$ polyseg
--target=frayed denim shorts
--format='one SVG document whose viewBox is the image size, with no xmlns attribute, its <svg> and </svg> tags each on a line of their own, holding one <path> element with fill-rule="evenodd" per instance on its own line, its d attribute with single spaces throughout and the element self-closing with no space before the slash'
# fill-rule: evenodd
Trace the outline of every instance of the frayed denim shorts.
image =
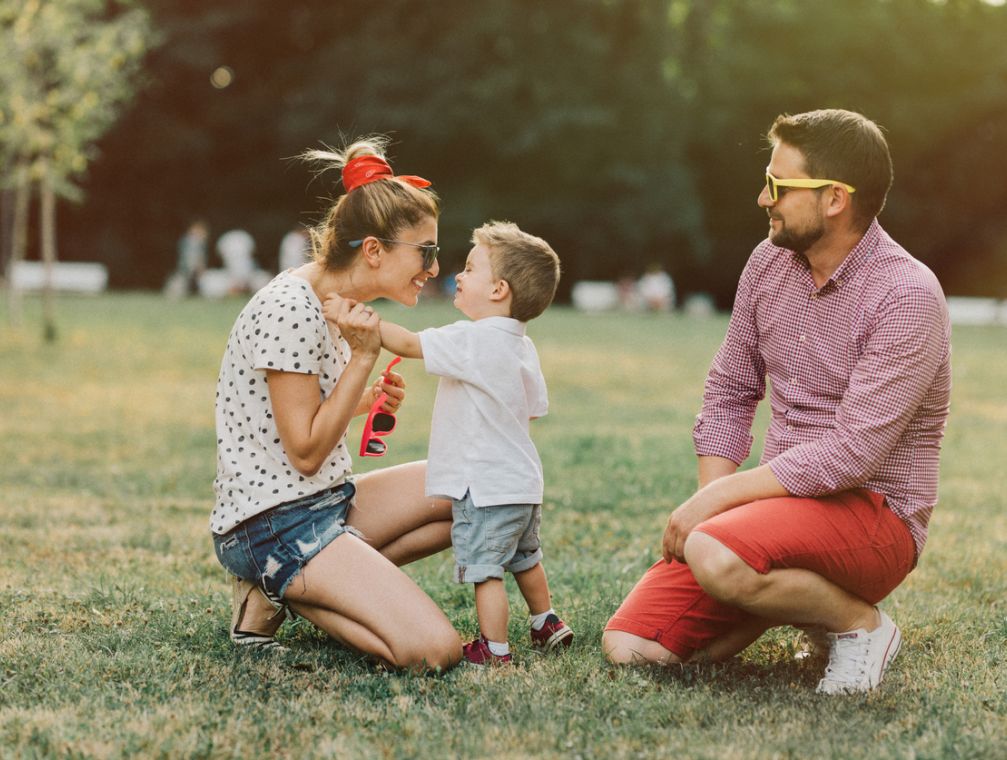
<svg viewBox="0 0 1007 760">
<path fill-rule="evenodd" d="M 255 582 L 275 605 L 281 605 L 286 588 L 307 563 L 331 542 L 345 532 L 358 533 L 344 522 L 353 501 L 355 486 L 349 481 L 331 489 L 279 505 L 246 520 L 225 534 L 213 536 L 217 558 L 228 571 L 240 578 Z"/>
<path fill-rule="evenodd" d="M 543 556 L 539 536 L 541 506 L 529 504 L 498 505 L 479 507 L 474 505 L 469 492 L 461 500 L 453 500 L 452 542 L 456 559 L 455 580 L 460 583 L 480 583 L 490 579 L 502 579 L 505 572 L 519 573 L 532 568 L 541 561 Z"/>
</svg>

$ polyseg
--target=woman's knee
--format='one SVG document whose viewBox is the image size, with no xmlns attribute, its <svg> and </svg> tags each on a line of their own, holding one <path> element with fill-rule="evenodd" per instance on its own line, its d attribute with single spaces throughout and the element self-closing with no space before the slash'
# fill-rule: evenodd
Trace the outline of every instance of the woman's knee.
<svg viewBox="0 0 1007 760">
<path fill-rule="evenodd" d="M 427 630 L 420 636 L 415 636 L 408 641 L 392 648 L 394 659 L 392 665 L 398 668 L 421 671 L 444 671 L 456 665 L 462 659 L 462 645 L 459 635 L 448 623 L 433 630 Z"/>
</svg>

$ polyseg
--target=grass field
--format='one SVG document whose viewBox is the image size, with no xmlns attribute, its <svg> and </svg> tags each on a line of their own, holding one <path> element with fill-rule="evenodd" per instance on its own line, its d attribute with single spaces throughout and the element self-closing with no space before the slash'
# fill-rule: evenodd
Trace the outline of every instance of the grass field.
<svg viewBox="0 0 1007 760">
<path fill-rule="evenodd" d="M 921 565 L 884 605 L 902 628 L 906 643 L 881 690 L 868 696 L 825 698 L 812 693 L 820 671 L 793 660 L 794 632 L 775 630 L 730 664 L 666 672 L 610 668 L 598 648 L 602 625 L 657 553 L 666 515 L 691 489 L 696 475 L 690 433 L 706 369 L 727 324 L 723 318 L 695 322 L 679 316 L 615 315 L 594 318 L 556 307 L 531 326 L 550 385 L 551 414 L 533 425 L 547 480 L 543 537 L 556 606 L 578 634 L 565 657 L 542 660 L 529 652 L 524 611 L 511 581 L 512 635 L 518 666 L 497 673 L 458 669 L 438 678 L 382 673 L 298 620 L 280 632 L 291 654 L 266 656 L 234 651 L 227 638 L 228 588 L 207 536 L 214 467 L 213 396 L 219 358 L 240 301 L 167 303 L 154 295 L 121 294 L 59 301 L 60 341 L 41 344 L 37 302 L 28 300 L 25 327 L 0 326 L 0 749 L 2 757 L 428 757 L 923 758 L 1007 758 L 1007 401 L 1007 331 L 995 328 L 956 328 L 953 408 L 943 455 L 941 496 Z M 415 362 L 403 365 L 411 393 L 384 461 L 368 459 L 362 469 L 424 457 L 434 383 Z M 470 590 L 451 582 L 450 552 L 408 568 L 466 637 L 477 632 Z M 411 311 L 388 305 L 384 314 L 415 328 L 456 319 L 450 306 L 433 303 Z"/>
</svg>

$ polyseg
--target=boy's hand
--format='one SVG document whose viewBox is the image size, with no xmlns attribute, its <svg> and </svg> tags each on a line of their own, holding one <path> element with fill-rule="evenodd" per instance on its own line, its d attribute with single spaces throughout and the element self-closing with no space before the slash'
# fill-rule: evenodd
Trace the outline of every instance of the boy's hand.
<svg viewBox="0 0 1007 760">
<path fill-rule="evenodd" d="M 346 299 L 334 292 L 328 294 L 323 303 L 322 309 L 323 315 L 327 321 L 335 325 L 338 319 L 340 308 L 343 303 L 347 303 L 350 307 L 355 306 L 357 302 L 351 299 Z"/>
<path fill-rule="evenodd" d="M 352 299 L 346 299 L 330 292 L 323 304 L 323 314 L 328 322 L 335 324 L 342 336 L 348 343 L 352 354 L 358 356 L 368 356 L 376 358 L 381 349 L 380 317 L 370 306 Z"/>
</svg>

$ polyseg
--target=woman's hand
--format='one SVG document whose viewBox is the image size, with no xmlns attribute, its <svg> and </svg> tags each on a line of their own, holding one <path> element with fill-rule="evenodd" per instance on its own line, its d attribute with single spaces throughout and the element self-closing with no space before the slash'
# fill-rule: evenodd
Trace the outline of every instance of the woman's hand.
<svg viewBox="0 0 1007 760">
<path fill-rule="evenodd" d="M 395 414 L 401 406 L 405 398 L 405 382 L 403 377 L 394 371 L 390 371 L 382 373 L 372 387 L 373 398 L 372 403 L 384 392 L 386 399 L 380 410 L 390 414 Z"/>
<path fill-rule="evenodd" d="M 327 321 L 336 325 L 340 333 L 349 345 L 353 356 L 376 358 L 381 349 L 380 318 L 370 305 L 344 298 L 334 293 L 328 296 L 323 304 L 323 314 Z"/>
</svg>

